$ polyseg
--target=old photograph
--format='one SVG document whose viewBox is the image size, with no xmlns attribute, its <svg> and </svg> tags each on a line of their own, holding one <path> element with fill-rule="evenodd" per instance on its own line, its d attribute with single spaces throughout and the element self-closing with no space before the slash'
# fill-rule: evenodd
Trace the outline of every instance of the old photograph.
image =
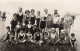
<svg viewBox="0 0 80 51">
<path fill-rule="evenodd" d="M 80 51 L 80 1 L 78 0 L 0 0 L 0 51 Z"/>
</svg>

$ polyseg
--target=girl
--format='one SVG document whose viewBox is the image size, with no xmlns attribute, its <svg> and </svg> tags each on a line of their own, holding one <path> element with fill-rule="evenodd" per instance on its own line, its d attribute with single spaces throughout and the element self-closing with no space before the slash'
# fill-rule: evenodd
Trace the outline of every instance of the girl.
<svg viewBox="0 0 80 51">
<path fill-rule="evenodd" d="M 44 10 L 45 15 L 44 13 L 44 20 L 46 20 L 48 15 L 48 9 L 46 7 Z"/>
<path fill-rule="evenodd" d="M 34 37 L 35 43 L 40 45 L 44 42 L 41 40 L 41 36 L 39 31 L 37 31 L 34 35 Z"/>
<path fill-rule="evenodd" d="M 36 16 L 35 16 L 34 12 L 35 12 L 33 8 L 31 11 L 31 24 L 34 25 L 35 23 Z"/>
<path fill-rule="evenodd" d="M 56 11 L 54 9 L 54 14 L 53 21 L 53 26 L 56 30 L 56 31 L 58 34 L 58 39 L 59 37 L 59 27 L 60 21 L 59 23 L 60 19 L 60 15 L 57 13 L 55 13 Z"/>
<path fill-rule="evenodd" d="M 21 24 L 21 28 L 24 33 L 26 29 L 26 24 L 24 19 L 23 19 Z"/>
<path fill-rule="evenodd" d="M 40 11 L 38 11 L 37 14 L 37 19 L 36 17 L 37 23 L 37 27 L 39 27 L 40 20 L 41 16 L 40 15 Z"/>
<path fill-rule="evenodd" d="M 54 26 L 52 26 L 53 22 L 51 15 L 52 14 L 48 14 L 48 16 L 46 20 L 46 26 L 49 30 L 50 29 Z"/>
<path fill-rule="evenodd" d="M 45 22 L 44 17 L 42 17 L 40 21 L 40 25 L 39 23 L 41 31 L 43 32 L 46 26 L 46 20 Z"/>
<path fill-rule="evenodd" d="M 75 37 L 75 34 L 73 33 L 72 32 L 70 42 L 72 47 L 76 47 L 77 45 L 77 41 Z"/>
<path fill-rule="evenodd" d="M 17 14 L 18 14 L 17 18 L 20 23 L 22 22 L 23 16 L 22 8 L 19 7 L 19 10 Z"/>
<path fill-rule="evenodd" d="M 31 32 L 32 28 L 32 25 L 30 21 L 27 22 L 30 23 L 26 25 L 26 30 L 27 28 L 26 33 L 29 31 Z"/>
<path fill-rule="evenodd" d="M 59 30 L 61 32 L 62 29 L 64 29 L 64 18 L 61 18 Z"/>
<path fill-rule="evenodd" d="M 30 21 L 30 11 L 28 10 L 26 10 L 25 13 L 26 24 L 27 26 L 29 19 Z"/>
<path fill-rule="evenodd" d="M 29 43 L 34 41 L 32 39 L 32 35 L 29 30 L 27 34 L 26 32 L 26 35 L 25 35 L 27 39 L 28 44 Z"/>
<path fill-rule="evenodd" d="M 50 35 L 51 43 L 54 44 L 56 43 L 57 39 L 57 33 L 55 29 L 53 28 L 52 27 Z"/>
<path fill-rule="evenodd" d="M 18 20 L 15 30 L 16 28 L 15 34 L 15 38 L 17 44 L 18 41 L 18 35 L 20 31 L 21 27 L 20 22 Z"/>
<path fill-rule="evenodd" d="M 11 23 L 11 31 L 14 31 L 16 27 L 17 23 L 17 14 L 13 14 L 13 17 Z"/>
<path fill-rule="evenodd" d="M 25 37 L 25 33 L 22 31 L 24 30 L 20 30 L 19 37 L 18 35 L 19 39 L 19 42 L 22 43 Z"/>
</svg>

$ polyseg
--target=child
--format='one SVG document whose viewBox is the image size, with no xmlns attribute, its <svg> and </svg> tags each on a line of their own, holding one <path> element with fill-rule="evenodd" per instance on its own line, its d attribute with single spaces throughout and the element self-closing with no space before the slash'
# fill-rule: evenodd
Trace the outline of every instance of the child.
<svg viewBox="0 0 80 51">
<path fill-rule="evenodd" d="M 26 24 L 26 34 L 29 30 L 31 33 L 32 27 L 32 25 L 29 19 L 27 26 Z"/>
<path fill-rule="evenodd" d="M 19 42 L 22 43 L 23 43 L 23 41 L 25 37 L 25 32 L 24 34 L 23 30 L 20 30 L 19 37 L 18 35 L 19 39 Z"/>
<path fill-rule="evenodd" d="M 3 42 L 4 41 L 7 41 L 8 40 L 9 42 L 11 32 L 10 31 L 10 27 L 8 26 L 6 27 L 7 33 L 7 34 L 2 37 Z M 4 40 L 3 39 L 6 35 L 6 39 Z"/>
<path fill-rule="evenodd" d="M 61 18 L 61 20 L 59 29 L 60 33 L 63 28 L 64 30 L 64 18 Z"/>
<path fill-rule="evenodd" d="M 50 36 L 51 42 L 52 44 L 56 44 L 57 42 L 57 33 L 55 29 L 53 28 L 51 28 L 51 31 Z"/>
<path fill-rule="evenodd" d="M 18 41 L 18 35 L 20 31 L 21 27 L 20 22 L 18 20 L 15 30 L 15 35 L 16 45 Z"/>
<path fill-rule="evenodd" d="M 2 21 L 5 21 L 6 19 L 6 12 L 3 12 L 1 19 L 2 17 Z"/>
<path fill-rule="evenodd" d="M 72 47 L 76 47 L 77 45 L 77 39 L 75 38 L 75 34 L 73 33 L 72 32 L 70 42 Z"/>
<path fill-rule="evenodd" d="M 41 40 L 41 36 L 39 31 L 38 31 L 34 34 L 34 38 L 37 45 L 38 44 L 40 45 L 44 42 Z"/>
<path fill-rule="evenodd" d="M 26 29 L 26 24 L 24 19 L 23 19 L 21 24 L 21 28 L 24 33 Z"/>
<path fill-rule="evenodd" d="M 67 43 L 66 38 L 65 30 L 62 29 L 60 34 L 59 37 L 59 44 L 63 44 Z"/>
<path fill-rule="evenodd" d="M 17 18 L 20 23 L 22 23 L 23 15 L 22 9 L 23 8 L 19 7 L 19 10 L 17 14 Z"/>
<path fill-rule="evenodd" d="M 54 26 L 52 26 L 53 22 L 51 15 L 52 14 L 48 14 L 48 16 L 46 20 L 46 26 L 49 30 L 50 29 Z"/>
<path fill-rule="evenodd" d="M 36 17 L 37 22 L 37 26 L 39 29 L 40 18 L 41 18 L 40 13 L 40 11 L 38 11 L 37 14 L 37 19 Z"/>
<path fill-rule="evenodd" d="M 33 42 L 32 37 L 32 35 L 29 30 L 27 34 L 26 32 L 26 35 L 25 35 L 28 43 Z"/>
<path fill-rule="evenodd" d="M 40 21 L 40 22 L 39 26 L 40 24 L 40 28 L 42 31 L 43 32 L 46 26 L 46 20 L 45 22 L 44 17 L 42 17 Z"/>
<path fill-rule="evenodd" d="M 29 19 L 30 21 L 30 11 L 28 10 L 26 10 L 25 13 L 26 24 L 27 26 Z"/>
<path fill-rule="evenodd" d="M 48 14 L 48 9 L 46 7 L 44 10 L 45 15 L 44 13 L 44 20 L 46 21 Z"/>
<path fill-rule="evenodd" d="M 16 27 L 17 23 L 17 14 L 13 14 L 13 17 L 11 23 L 11 32 L 13 30 L 14 31 Z"/>
<path fill-rule="evenodd" d="M 35 23 L 35 21 L 36 17 L 34 13 L 35 11 L 33 8 L 31 11 L 31 24 L 34 25 Z"/>
</svg>

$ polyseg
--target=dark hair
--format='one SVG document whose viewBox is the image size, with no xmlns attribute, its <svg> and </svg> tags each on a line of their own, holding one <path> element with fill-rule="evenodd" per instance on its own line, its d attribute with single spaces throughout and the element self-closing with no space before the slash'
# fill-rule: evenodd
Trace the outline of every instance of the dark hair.
<svg viewBox="0 0 80 51">
<path fill-rule="evenodd" d="M 13 17 L 18 15 L 15 13 L 14 12 Z"/>
<path fill-rule="evenodd" d="M 64 18 L 61 18 L 61 20 L 64 20 Z"/>
<path fill-rule="evenodd" d="M 27 9 L 25 12 L 26 15 L 27 12 L 30 13 L 29 9 L 28 11 Z"/>
<path fill-rule="evenodd" d="M 8 29 L 10 32 L 10 26 L 7 26 L 6 29 Z"/>
<path fill-rule="evenodd" d="M 31 9 L 31 13 L 32 11 L 35 12 L 35 10 L 33 9 Z"/>
<path fill-rule="evenodd" d="M 71 36 L 75 36 L 75 34 L 73 33 L 71 33 Z"/>
</svg>

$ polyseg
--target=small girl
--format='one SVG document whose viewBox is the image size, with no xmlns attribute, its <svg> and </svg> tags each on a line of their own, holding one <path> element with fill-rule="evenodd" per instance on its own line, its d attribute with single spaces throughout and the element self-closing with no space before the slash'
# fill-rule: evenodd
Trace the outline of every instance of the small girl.
<svg viewBox="0 0 80 51">
<path fill-rule="evenodd" d="M 23 19 L 21 24 L 21 28 L 24 33 L 26 29 L 26 24 L 24 19 Z"/>
<path fill-rule="evenodd" d="M 32 25 L 30 21 L 28 21 L 28 24 L 26 26 L 26 34 L 29 30 L 31 33 L 32 27 Z"/>
<path fill-rule="evenodd" d="M 77 39 L 75 38 L 75 34 L 73 33 L 72 32 L 70 42 L 72 47 L 76 47 L 77 45 Z"/>
<path fill-rule="evenodd" d="M 33 8 L 31 11 L 31 24 L 34 25 L 35 23 L 35 21 L 36 17 L 34 13 L 35 11 Z"/>
<path fill-rule="evenodd" d="M 55 29 L 53 27 L 51 30 L 50 36 L 51 42 L 52 44 L 56 44 L 57 38 L 57 33 Z"/>
<path fill-rule="evenodd" d="M 19 37 L 18 35 L 19 39 L 19 42 L 22 43 L 25 37 L 25 33 L 22 31 L 24 30 L 20 30 Z"/>
<path fill-rule="evenodd" d="M 38 44 L 40 45 L 44 42 L 41 40 L 41 36 L 39 31 L 38 31 L 34 34 L 34 38 L 37 45 Z"/>
<path fill-rule="evenodd" d="M 41 16 L 40 15 L 40 11 L 38 11 L 37 14 L 37 19 L 36 17 L 37 23 L 37 27 L 39 27 L 40 20 Z"/>
<path fill-rule="evenodd" d="M 18 21 L 15 29 L 16 29 L 15 33 L 15 37 L 16 43 L 17 45 L 18 39 L 18 35 L 20 31 L 21 27 L 20 22 Z"/>
<path fill-rule="evenodd" d="M 39 23 L 40 27 L 40 28 L 42 31 L 42 33 L 46 26 L 46 21 L 45 21 L 43 16 L 41 20 L 40 21 L 40 25 Z"/>
<path fill-rule="evenodd" d="M 17 18 L 20 23 L 22 23 L 23 15 L 22 9 L 23 8 L 19 7 L 19 10 L 17 14 Z"/>
<path fill-rule="evenodd" d="M 27 26 L 29 19 L 30 21 L 30 11 L 28 10 L 26 10 L 25 13 L 26 24 Z"/>
<path fill-rule="evenodd" d="M 32 35 L 29 30 L 27 34 L 26 32 L 26 36 L 25 34 L 28 44 L 30 42 L 33 42 L 32 37 Z"/>
</svg>

